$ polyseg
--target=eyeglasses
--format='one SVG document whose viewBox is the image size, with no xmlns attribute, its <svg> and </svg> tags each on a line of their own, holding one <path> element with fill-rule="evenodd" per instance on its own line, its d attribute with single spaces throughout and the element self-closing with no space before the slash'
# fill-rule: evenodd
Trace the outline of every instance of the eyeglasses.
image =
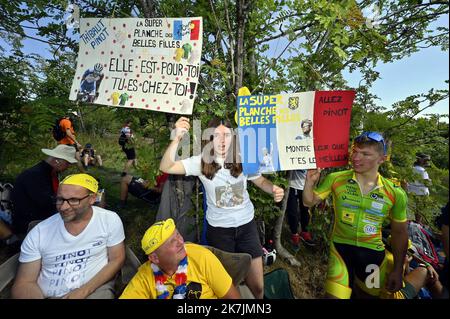
<svg viewBox="0 0 450 319">
<path fill-rule="evenodd" d="M 361 143 L 364 142 L 365 139 L 369 139 L 377 142 L 382 143 L 383 147 L 384 155 L 388 154 L 387 153 L 387 146 L 383 137 L 380 133 L 368 131 L 369 132 L 364 132 L 360 135 L 357 137 L 356 137 L 354 141 L 357 143 Z"/>
<path fill-rule="evenodd" d="M 82 200 L 83 200 L 92 195 L 93 194 L 89 194 L 81 198 L 71 198 L 67 199 L 60 197 L 56 197 L 54 200 L 55 204 L 58 206 L 62 206 L 64 202 L 67 202 L 71 206 L 78 206 Z"/>
</svg>

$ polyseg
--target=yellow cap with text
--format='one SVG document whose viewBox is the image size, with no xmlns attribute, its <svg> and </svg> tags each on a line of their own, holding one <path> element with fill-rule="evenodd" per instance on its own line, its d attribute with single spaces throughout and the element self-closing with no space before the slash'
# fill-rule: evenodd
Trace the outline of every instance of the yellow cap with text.
<svg viewBox="0 0 450 319">
<path fill-rule="evenodd" d="M 67 176 L 60 184 L 61 185 L 76 185 L 81 186 L 95 193 L 97 192 L 98 188 L 98 181 L 93 177 L 87 174 L 82 173 L 84 174 L 75 174 Z"/>
<path fill-rule="evenodd" d="M 169 219 L 161 221 L 155 222 L 145 233 L 143 237 L 141 242 L 142 248 L 146 255 L 148 255 L 155 251 L 160 246 L 172 235 L 175 230 L 175 224 L 173 219 L 169 218 Z"/>
</svg>

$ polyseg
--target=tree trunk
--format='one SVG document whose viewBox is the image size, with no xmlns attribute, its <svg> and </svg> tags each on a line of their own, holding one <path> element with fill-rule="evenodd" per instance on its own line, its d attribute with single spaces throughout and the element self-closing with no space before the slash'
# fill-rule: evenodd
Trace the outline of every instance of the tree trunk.
<svg viewBox="0 0 450 319">
<path fill-rule="evenodd" d="M 283 228 L 284 219 L 289 195 L 289 191 L 288 191 L 283 200 L 282 207 L 282 212 L 276 221 L 274 229 L 274 240 L 275 248 L 277 252 L 278 256 L 279 256 L 288 261 L 290 265 L 300 267 L 301 263 L 288 251 L 282 246 L 281 241 L 281 236 Z M 290 178 L 291 172 L 288 173 L 288 179 Z"/>
<path fill-rule="evenodd" d="M 245 59 L 244 50 L 244 40 L 245 30 L 248 14 L 249 0 L 238 0 L 236 6 L 236 10 L 237 26 L 236 35 L 235 58 L 235 66 L 236 76 L 234 84 L 234 93 L 237 98 L 239 88 L 241 88 L 243 83 L 244 67 L 244 57 Z"/>
<path fill-rule="evenodd" d="M 83 132 L 85 132 L 85 128 L 83 119 L 83 115 L 81 111 L 81 109 L 77 101 L 77 111 L 79 116 L 81 128 L 82 133 Z"/>
<path fill-rule="evenodd" d="M 141 0 L 138 2 L 140 2 L 145 19 L 146 18 L 155 18 L 156 16 L 155 8 L 155 4 L 153 0 Z"/>
</svg>

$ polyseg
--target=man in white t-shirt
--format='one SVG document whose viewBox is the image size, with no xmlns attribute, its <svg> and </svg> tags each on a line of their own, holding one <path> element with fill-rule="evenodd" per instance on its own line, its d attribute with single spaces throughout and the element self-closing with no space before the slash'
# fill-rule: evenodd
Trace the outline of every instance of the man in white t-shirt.
<svg viewBox="0 0 450 319">
<path fill-rule="evenodd" d="M 420 179 L 415 179 L 413 183 L 408 183 L 408 192 L 412 193 L 419 196 L 426 196 L 431 195 L 427 186 L 431 185 L 431 180 L 425 168 L 430 166 L 429 162 L 432 158 L 426 154 L 420 153 L 416 155 L 416 161 L 413 168 L 415 175 L 420 177 Z"/>
<path fill-rule="evenodd" d="M 84 298 L 97 299 L 114 298 L 114 280 L 115 276 L 122 266 L 125 260 L 124 233 L 122 222 L 116 213 L 94 206 L 98 189 L 98 182 L 91 176 L 87 174 L 75 174 L 67 177 L 60 183 L 55 201 L 59 214 L 55 214 L 41 222 L 30 231 L 23 242 L 19 259 L 20 264 L 12 290 L 12 297 L 29 299 L 48 298 L 80 299 Z"/>
</svg>

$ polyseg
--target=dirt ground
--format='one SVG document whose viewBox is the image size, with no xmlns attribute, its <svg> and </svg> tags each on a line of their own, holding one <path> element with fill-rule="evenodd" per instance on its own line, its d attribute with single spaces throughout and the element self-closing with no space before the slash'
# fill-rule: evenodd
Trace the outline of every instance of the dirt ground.
<svg viewBox="0 0 450 319">
<path fill-rule="evenodd" d="M 302 245 L 300 250 L 294 256 L 300 261 L 301 265 L 300 267 L 292 266 L 286 261 L 278 257 L 273 265 L 264 267 L 264 274 L 278 268 L 285 268 L 288 272 L 292 291 L 296 299 L 319 299 L 324 297 L 325 293 L 324 286 L 327 268 L 327 256 L 323 254 L 323 250 L 321 246 L 311 247 L 306 247 Z"/>
</svg>

